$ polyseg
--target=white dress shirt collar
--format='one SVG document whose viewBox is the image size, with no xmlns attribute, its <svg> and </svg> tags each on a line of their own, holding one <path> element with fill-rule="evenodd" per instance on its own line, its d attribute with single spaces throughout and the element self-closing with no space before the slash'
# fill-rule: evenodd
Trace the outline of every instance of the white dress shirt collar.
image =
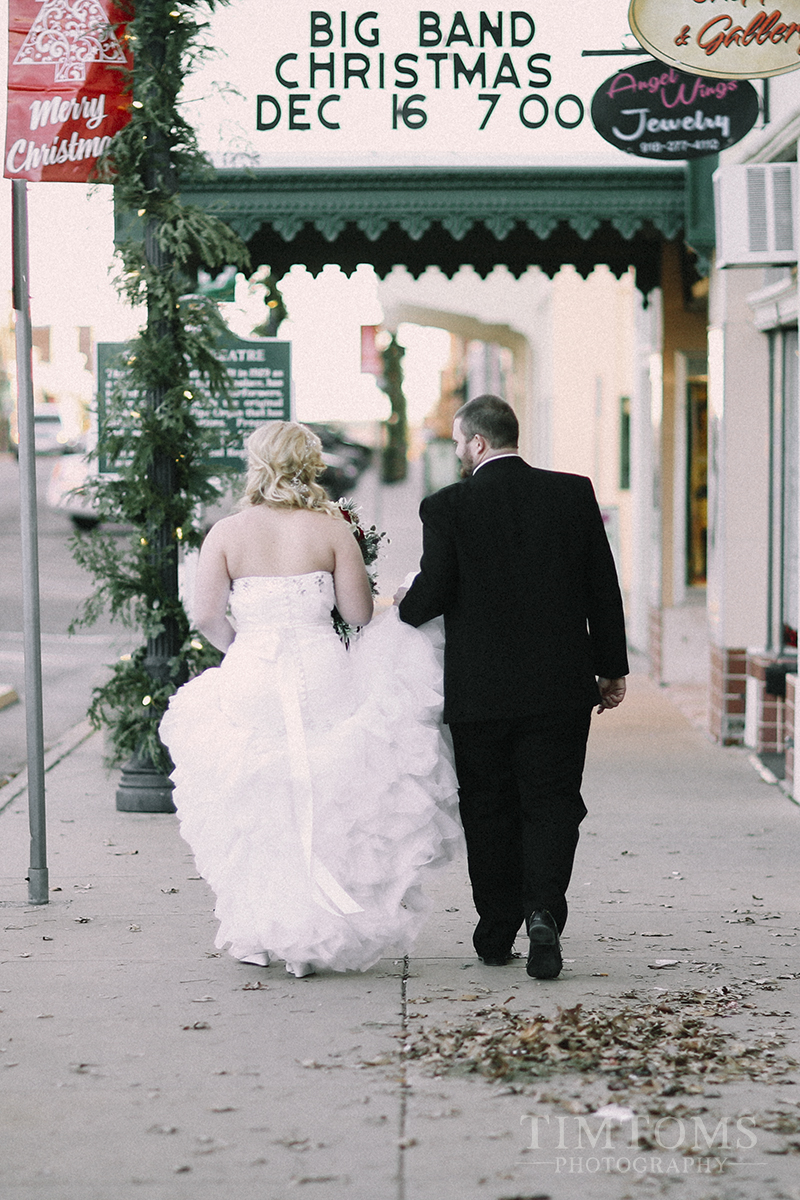
<svg viewBox="0 0 800 1200">
<path fill-rule="evenodd" d="M 483 465 L 489 462 L 496 461 L 497 459 L 511 457 L 522 457 L 518 452 L 504 452 L 501 454 L 496 454 L 484 459 L 474 467 L 472 474 L 474 475 Z"/>
</svg>

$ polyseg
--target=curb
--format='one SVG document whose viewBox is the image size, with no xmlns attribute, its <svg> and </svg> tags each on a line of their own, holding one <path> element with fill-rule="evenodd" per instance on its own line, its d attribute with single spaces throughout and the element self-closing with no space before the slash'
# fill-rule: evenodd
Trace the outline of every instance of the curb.
<svg viewBox="0 0 800 1200">
<path fill-rule="evenodd" d="M 86 718 L 66 732 L 44 755 L 44 771 L 48 772 L 86 741 L 96 732 Z M 0 815 L 16 799 L 28 789 L 28 771 L 27 766 L 0 789 Z"/>
</svg>

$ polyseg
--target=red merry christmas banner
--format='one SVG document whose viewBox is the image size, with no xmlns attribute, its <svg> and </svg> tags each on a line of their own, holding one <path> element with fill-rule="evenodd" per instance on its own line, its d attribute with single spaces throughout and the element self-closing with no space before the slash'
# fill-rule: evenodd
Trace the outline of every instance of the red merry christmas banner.
<svg viewBox="0 0 800 1200">
<path fill-rule="evenodd" d="M 8 108 L 4 176 L 32 181 L 61 181 L 84 182 L 92 178 L 98 160 L 116 133 L 129 121 L 131 100 L 129 75 L 133 60 L 128 44 L 127 24 L 132 18 L 132 7 L 123 0 L 9 0 Z"/>
</svg>

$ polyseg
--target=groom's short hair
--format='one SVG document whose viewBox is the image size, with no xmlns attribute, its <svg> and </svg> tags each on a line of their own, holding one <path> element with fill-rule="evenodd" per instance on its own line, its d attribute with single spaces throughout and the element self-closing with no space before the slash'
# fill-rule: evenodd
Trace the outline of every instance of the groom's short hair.
<svg viewBox="0 0 800 1200">
<path fill-rule="evenodd" d="M 469 401 L 456 411 L 454 419 L 459 419 L 466 441 L 468 441 L 477 434 L 481 435 L 492 449 L 518 447 L 519 423 L 511 406 L 499 397 L 491 394 L 484 394 Z"/>
</svg>

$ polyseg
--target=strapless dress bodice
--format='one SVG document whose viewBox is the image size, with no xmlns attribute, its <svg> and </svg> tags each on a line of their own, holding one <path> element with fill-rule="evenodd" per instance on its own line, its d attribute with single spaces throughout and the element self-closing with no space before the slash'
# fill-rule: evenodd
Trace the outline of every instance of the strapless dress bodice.
<svg viewBox="0 0 800 1200">
<path fill-rule="evenodd" d="M 335 602 L 332 574 L 324 570 L 305 574 L 284 576 L 248 576 L 237 578 L 233 583 L 230 602 L 231 611 L 236 624 L 238 635 L 258 632 L 268 628 L 319 625 L 331 626 L 331 611 Z"/>
</svg>

